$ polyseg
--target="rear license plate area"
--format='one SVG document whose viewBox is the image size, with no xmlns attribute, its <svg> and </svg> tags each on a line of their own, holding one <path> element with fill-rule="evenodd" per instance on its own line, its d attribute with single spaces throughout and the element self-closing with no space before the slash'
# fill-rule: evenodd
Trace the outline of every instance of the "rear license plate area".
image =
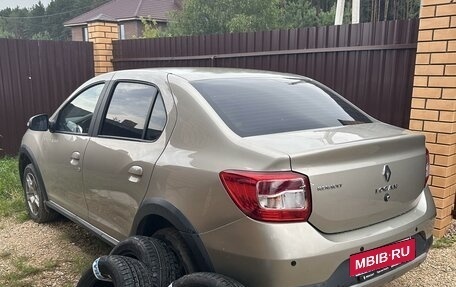
<svg viewBox="0 0 456 287">
<path fill-rule="evenodd" d="M 357 276 L 362 281 L 364 281 L 380 275 L 387 272 L 396 267 L 407 262 L 414 260 L 416 256 L 416 242 L 414 238 L 411 238 L 381 247 L 354 254 L 350 256 L 350 276 Z"/>
</svg>

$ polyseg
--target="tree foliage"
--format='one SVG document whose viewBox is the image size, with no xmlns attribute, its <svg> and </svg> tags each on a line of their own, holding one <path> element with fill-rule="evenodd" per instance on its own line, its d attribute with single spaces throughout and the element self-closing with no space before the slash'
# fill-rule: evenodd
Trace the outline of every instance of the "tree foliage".
<svg viewBox="0 0 456 287">
<path fill-rule="evenodd" d="M 40 39 L 67 40 L 71 38 L 70 29 L 63 26 L 64 22 L 100 5 L 109 0 L 52 0 L 46 8 L 41 1 L 29 8 L 7 8 L 0 11 L 0 37 L 8 38 L 31 39 Z"/>
<path fill-rule="evenodd" d="M 157 23 L 152 17 L 148 16 L 149 17 L 141 17 L 141 22 L 143 25 L 143 34 L 141 38 L 156 38 L 166 36 L 163 32 L 164 31 L 160 30 Z"/>
<path fill-rule="evenodd" d="M 366 0 L 361 2 L 361 21 L 366 22 L 371 22 L 388 20 L 403 19 L 417 18 L 419 16 L 420 0 Z"/>
<path fill-rule="evenodd" d="M 172 35 L 186 35 L 230 32 L 274 29 L 279 27 L 280 11 L 279 7 L 281 0 L 245 0 L 241 1 L 235 0 L 216 0 L 212 1 L 202 0 L 184 0 L 182 10 L 171 13 L 171 20 L 169 24 L 168 32 Z"/>
<path fill-rule="evenodd" d="M 334 24 L 335 12 L 335 1 L 320 1 L 298 0 L 290 0 L 288 1 L 284 1 L 283 11 L 283 15 L 281 28 L 296 28 L 316 26 L 325 26 Z"/>
<path fill-rule="evenodd" d="M 154 37 L 188 35 L 267 30 L 282 28 L 295 28 L 317 26 L 332 25 L 334 21 L 336 0 L 182 0 L 182 10 L 170 13 L 170 21 L 168 26 L 165 30 L 159 29 L 155 23 L 147 19 L 143 19 L 145 30 L 144 37 Z M 53 0 L 46 7 L 40 2 L 29 8 L 7 8 L 0 11 L 0 37 L 30 39 L 42 39 L 67 40 L 71 38 L 70 29 L 63 27 L 64 22 L 110 0 Z M 388 20 L 416 18 L 419 14 L 420 0 L 361 0 L 361 22 L 368 22 Z M 351 0 L 346 0 L 344 23 L 349 23 L 351 18 Z"/>
<path fill-rule="evenodd" d="M 184 0 L 181 10 L 170 14 L 170 23 L 168 27 L 168 34 L 174 36 L 234 32 L 242 32 L 274 29 L 279 28 L 294 28 L 330 25 L 334 24 L 336 0 L 210 0 Z M 420 0 L 361 0 L 361 14 L 359 19 L 363 22 L 417 18 L 419 12 Z M 351 0 L 346 0 L 344 22 L 349 24 L 351 17 Z"/>
</svg>

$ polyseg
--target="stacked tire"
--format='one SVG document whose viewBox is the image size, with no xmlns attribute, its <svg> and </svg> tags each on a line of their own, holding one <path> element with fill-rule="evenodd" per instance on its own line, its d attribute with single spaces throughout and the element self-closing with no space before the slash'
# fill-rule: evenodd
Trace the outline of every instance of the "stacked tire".
<svg viewBox="0 0 456 287">
<path fill-rule="evenodd" d="M 112 256 L 103 256 L 95 260 L 91 268 L 88 269 L 82 276 L 77 285 L 77 287 L 109 287 L 113 286 L 118 287 L 146 287 L 155 286 L 145 264 L 135 259 L 127 257 L 114 255 Z"/>
<path fill-rule="evenodd" d="M 172 282 L 183 275 L 182 269 L 174 252 L 161 240 L 149 237 L 141 236 L 133 236 L 121 242 L 111 251 L 110 255 L 101 257 L 95 260 L 91 267 L 83 275 L 78 283 L 77 287 L 104 287 L 108 286 L 121 287 L 166 287 Z"/>
<path fill-rule="evenodd" d="M 153 281 L 153 286 L 162 287 L 168 286 L 170 283 L 183 275 L 183 270 L 173 250 L 162 240 L 154 238 L 142 236 L 133 236 L 121 242 L 111 251 L 110 255 L 120 255 L 136 259 L 145 264 Z"/>
<path fill-rule="evenodd" d="M 168 286 L 170 287 L 244 287 L 242 284 L 233 279 L 223 275 L 214 273 L 199 272 L 201 273 L 193 273 L 182 277 Z"/>
<path fill-rule="evenodd" d="M 183 276 L 181 275 L 197 270 L 193 267 L 189 250 L 185 249 L 176 250 L 181 244 L 177 233 L 166 230 L 156 238 L 141 236 L 133 236 L 121 242 L 112 250 L 108 256 L 103 256 L 95 260 L 90 268 L 85 271 L 78 283 L 77 287 L 190 287 L 244 287 L 239 282 L 220 274 L 203 272 L 193 273 Z"/>
</svg>

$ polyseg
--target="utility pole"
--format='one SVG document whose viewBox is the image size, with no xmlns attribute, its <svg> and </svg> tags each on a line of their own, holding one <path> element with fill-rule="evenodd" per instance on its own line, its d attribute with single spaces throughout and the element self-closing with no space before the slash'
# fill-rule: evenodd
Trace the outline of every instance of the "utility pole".
<svg viewBox="0 0 456 287">
<path fill-rule="evenodd" d="M 352 0 L 352 24 L 358 24 L 360 21 L 360 0 Z"/>
<path fill-rule="evenodd" d="M 336 12 L 335 19 L 335 25 L 341 25 L 343 22 L 344 10 L 345 4 L 345 0 L 337 0 Z"/>
</svg>

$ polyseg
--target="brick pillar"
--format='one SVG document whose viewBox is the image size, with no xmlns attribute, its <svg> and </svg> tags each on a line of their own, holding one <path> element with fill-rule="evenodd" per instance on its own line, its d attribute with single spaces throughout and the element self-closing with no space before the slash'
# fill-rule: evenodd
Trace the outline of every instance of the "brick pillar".
<svg viewBox="0 0 456 287">
<path fill-rule="evenodd" d="M 430 152 L 431 174 L 428 182 L 437 208 L 437 218 L 434 228 L 434 235 L 440 237 L 444 235 L 452 221 L 452 212 L 454 208 L 456 187 L 456 0 L 421 0 L 422 5 L 420 13 L 420 23 L 416 61 L 410 125 L 410 129 L 423 132 L 426 137 L 426 145 Z"/>
<path fill-rule="evenodd" d="M 118 40 L 118 27 L 117 23 L 97 20 L 92 22 L 88 23 L 88 27 L 89 41 L 93 42 L 94 48 L 94 56 L 95 74 L 98 75 L 107 72 L 113 71 L 113 65 L 111 61 L 113 56 L 112 40 Z"/>
</svg>

